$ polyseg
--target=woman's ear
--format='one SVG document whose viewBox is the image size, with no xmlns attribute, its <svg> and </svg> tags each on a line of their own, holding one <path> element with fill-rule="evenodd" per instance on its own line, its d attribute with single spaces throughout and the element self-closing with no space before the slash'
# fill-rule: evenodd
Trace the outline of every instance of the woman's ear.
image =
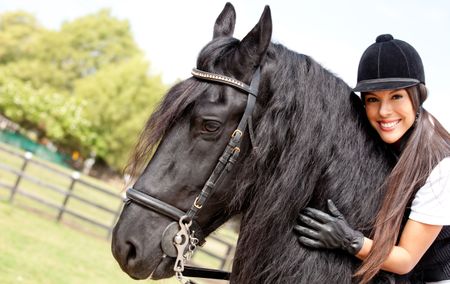
<svg viewBox="0 0 450 284">
<path fill-rule="evenodd" d="M 423 84 L 419 84 L 418 89 L 420 105 L 421 106 L 427 98 L 428 97 L 428 93 L 425 85 Z"/>
</svg>

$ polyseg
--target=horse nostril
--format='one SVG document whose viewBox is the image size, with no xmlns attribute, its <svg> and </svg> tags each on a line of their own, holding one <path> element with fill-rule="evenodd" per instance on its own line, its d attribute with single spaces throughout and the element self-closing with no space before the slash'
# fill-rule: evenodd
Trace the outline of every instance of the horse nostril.
<svg viewBox="0 0 450 284">
<path fill-rule="evenodd" d="M 131 242 L 127 242 L 127 248 L 128 250 L 126 254 L 126 259 L 127 263 L 133 262 L 136 258 L 137 254 L 137 250 L 135 245 Z"/>
</svg>

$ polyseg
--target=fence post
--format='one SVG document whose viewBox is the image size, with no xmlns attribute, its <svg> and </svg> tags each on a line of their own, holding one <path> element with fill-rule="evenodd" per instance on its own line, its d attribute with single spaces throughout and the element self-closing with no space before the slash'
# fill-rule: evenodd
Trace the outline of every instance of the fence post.
<svg viewBox="0 0 450 284">
<path fill-rule="evenodd" d="M 60 222 L 62 218 L 62 216 L 64 212 L 69 199 L 72 193 L 76 182 L 80 177 L 80 173 L 76 171 L 72 173 L 71 178 L 71 182 L 68 188 L 68 191 L 66 192 L 64 200 L 57 217 L 57 222 Z"/>
<path fill-rule="evenodd" d="M 9 202 L 12 203 L 17 192 L 19 184 L 25 171 L 29 161 L 32 157 L 34 155 L 30 152 L 26 152 L 24 155 L 24 161 L 21 168 L 20 172 L 18 175 L 14 185 L 12 188 L 12 190 L 9 198 Z"/>
<path fill-rule="evenodd" d="M 225 258 L 221 265 L 221 269 L 225 269 L 226 267 L 230 268 L 232 265 L 235 252 L 236 247 L 233 245 L 229 244 L 225 257 Z"/>
</svg>

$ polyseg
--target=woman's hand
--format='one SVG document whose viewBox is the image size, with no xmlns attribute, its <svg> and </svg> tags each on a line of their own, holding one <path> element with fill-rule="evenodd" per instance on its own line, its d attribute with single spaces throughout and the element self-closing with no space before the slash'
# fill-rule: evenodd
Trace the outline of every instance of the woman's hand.
<svg viewBox="0 0 450 284">
<path fill-rule="evenodd" d="M 344 250 L 353 255 L 355 255 L 362 249 L 364 242 L 364 237 L 362 233 L 351 228 L 344 217 L 331 200 L 328 200 L 328 208 L 331 214 L 331 215 L 319 210 L 311 208 L 307 208 L 299 214 L 300 223 L 293 228 L 299 235 L 298 239 L 300 243 L 306 246 L 316 248 L 339 249 Z"/>
<path fill-rule="evenodd" d="M 306 246 L 315 248 L 342 249 L 362 260 L 366 259 L 372 248 L 372 240 L 364 237 L 361 232 L 352 229 L 347 222 L 344 217 L 338 210 L 331 200 L 328 200 L 328 207 L 330 215 L 317 209 L 307 208 L 299 215 L 300 223 L 293 228 L 299 235 L 298 239 L 300 243 Z M 409 219 L 406 224 L 401 234 L 400 240 L 398 245 L 393 247 L 389 255 L 382 265 L 381 269 L 387 271 L 402 275 L 410 272 L 435 240 L 443 227 L 442 225 L 431 225 L 422 223 Z"/>
</svg>

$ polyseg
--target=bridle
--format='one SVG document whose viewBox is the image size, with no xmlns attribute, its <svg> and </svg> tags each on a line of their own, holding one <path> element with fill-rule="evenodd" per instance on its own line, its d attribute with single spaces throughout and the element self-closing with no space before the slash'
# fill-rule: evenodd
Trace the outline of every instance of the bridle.
<svg viewBox="0 0 450 284">
<path fill-rule="evenodd" d="M 137 190 L 133 188 L 129 188 L 126 193 L 125 203 L 134 202 L 152 211 L 156 212 L 172 219 L 175 221 L 168 225 L 164 231 L 162 236 L 161 245 L 162 249 L 167 256 L 176 258 L 174 269 L 177 279 L 182 282 L 185 275 L 186 276 L 229 280 L 230 273 L 224 271 L 209 269 L 190 267 L 184 265 L 185 261 L 190 258 L 198 245 L 202 245 L 205 241 L 203 233 L 200 226 L 195 219 L 206 202 L 208 198 L 227 173 L 231 171 L 238 158 L 243 134 L 249 124 L 249 131 L 251 131 L 251 119 L 258 94 L 258 90 L 260 79 L 260 67 L 257 68 L 253 75 L 249 86 L 238 80 L 224 75 L 207 72 L 194 68 L 191 73 L 195 78 L 206 81 L 219 83 L 234 87 L 246 94 L 248 94 L 246 107 L 243 115 L 237 127 L 232 134 L 230 139 L 224 151 L 220 157 L 213 171 L 189 210 L 185 212 L 156 198 Z"/>
</svg>

